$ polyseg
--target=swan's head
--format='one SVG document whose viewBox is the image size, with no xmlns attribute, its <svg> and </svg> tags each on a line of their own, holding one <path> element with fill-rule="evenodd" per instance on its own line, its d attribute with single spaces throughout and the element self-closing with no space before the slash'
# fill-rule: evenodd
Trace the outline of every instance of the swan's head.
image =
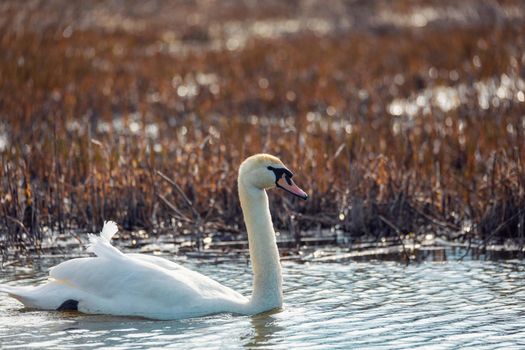
<svg viewBox="0 0 525 350">
<path fill-rule="evenodd" d="M 239 177 L 238 181 L 246 185 L 261 189 L 270 189 L 276 187 L 280 188 L 288 192 L 305 200 L 309 197 L 309 196 L 292 181 L 293 174 L 277 157 L 267 154 L 258 154 L 248 157 L 241 165 L 239 171 Z"/>
</svg>

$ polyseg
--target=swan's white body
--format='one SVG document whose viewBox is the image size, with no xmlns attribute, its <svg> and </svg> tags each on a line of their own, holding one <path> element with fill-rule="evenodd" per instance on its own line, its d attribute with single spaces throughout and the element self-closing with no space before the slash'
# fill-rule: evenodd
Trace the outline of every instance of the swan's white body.
<svg viewBox="0 0 525 350">
<path fill-rule="evenodd" d="M 251 260 L 254 273 L 252 297 L 249 299 L 210 278 L 163 258 L 140 254 L 124 254 L 110 244 L 111 237 L 118 231 L 114 222 L 106 222 L 100 236 L 90 236 L 90 249 L 97 257 L 72 259 L 51 268 L 48 282 L 40 286 L 32 287 L 0 285 L 0 292 L 7 293 L 21 302 L 27 307 L 51 310 L 56 310 L 67 301 L 74 301 L 78 310 L 85 313 L 136 316 L 158 319 L 179 319 L 225 312 L 239 314 L 254 314 L 282 306 L 282 278 L 278 252 L 265 189 L 267 185 L 261 187 L 261 182 L 267 183 L 264 172 L 261 179 L 259 168 L 267 163 L 283 165 L 277 158 L 267 155 L 259 155 L 248 158 L 241 166 L 238 179 L 240 200 L 247 228 Z M 253 176 L 260 175 L 253 181 Z"/>
</svg>

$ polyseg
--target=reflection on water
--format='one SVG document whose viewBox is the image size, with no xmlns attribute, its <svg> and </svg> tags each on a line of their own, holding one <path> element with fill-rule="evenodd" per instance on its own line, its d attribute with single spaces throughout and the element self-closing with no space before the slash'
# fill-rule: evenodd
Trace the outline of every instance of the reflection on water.
<svg viewBox="0 0 525 350">
<path fill-rule="evenodd" d="M 258 315 L 255 315 L 250 318 L 251 323 L 252 331 L 246 338 L 244 343 L 245 347 L 250 348 L 261 346 L 268 344 L 273 342 L 273 339 L 278 332 L 284 331 L 284 328 L 279 325 L 278 319 L 271 315 L 282 312 L 282 310 L 274 310 L 269 312 Z"/>
<path fill-rule="evenodd" d="M 0 296 L 0 343 L 3 349 L 26 347 L 51 348 L 77 347 L 90 348 L 106 346 L 130 349 L 165 347 L 182 348 L 310 348 L 412 348 L 430 346 L 437 348 L 504 348 L 525 346 L 525 263 L 517 260 L 505 261 L 449 261 L 444 263 L 428 262 L 406 266 L 395 262 L 349 262 L 342 264 L 308 264 L 284 263 L 284 279 L 285 305 L 283 309 L 255 316 L 220 315 L 177 321 L 154 321 L 146 319 L 50 312 L 21 309 L 17 301 Z M 228 262 L 216 265 L 204 261 L 190 260 L 184 264 L 205 273 L 245 294 L 249 294 L 251 282 L 251 270 L 244 262 Z M 31 269 L 10 266 L 0 273 L 0 283 L 24 283 L 43 282 L 47 268 L 57 262 L 49 259 L 35 260 Z"/>
</svg>

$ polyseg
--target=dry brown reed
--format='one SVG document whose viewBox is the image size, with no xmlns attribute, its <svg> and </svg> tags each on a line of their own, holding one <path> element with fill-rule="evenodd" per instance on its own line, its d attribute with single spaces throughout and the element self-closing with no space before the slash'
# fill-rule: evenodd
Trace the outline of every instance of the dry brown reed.
<svg viewBox="0 0 525 350">
<path fill-rule="evenodd" d="M 0 41 L 0 134 L 6 141 L 1 150 L 0 184 L 3 248 L 38 245 L 48 232 L 78 228 L 93 232 L 108 218 L 130 230 L 140 228 L 170 230 L 185 234 L 216 232 L 239 233 L 243 228 L 236 192 L 236 169 L 244 157 L 261 151 L 276 154 L 297 174 L 297 181 L 312 197 L 307 203 L 272 193 L 272 210 L 278 228 L 296 230 L 337 228 L 353 240 L 364 236 L 379 237 L 436 232 L 454 238 L 523 239 L 525 173 L 523 169 L 525 116 L 524 89 L 519 80 L 525 76 L 525 24 L 518 19 L 469 25 L 451 24 L 419 28 L 396 26 L 336 30 L 321 34 L 307 30 L 270 38 L 250 37 L 233 51 L 224 37 L 215 48 L 212 21 L 166 30 L 152 19 L 139 29 L 82 27 L 73 29 L 58 19 L 36 29 L 18 30 L 10 19 L 19 9 L 12 3 L 4 8 Z M 461 92 L 460 102 L 447 110 L 431 102 L 412 112 L 403 104 L 442 86 Z M 508 80 L 518 79 L 511 96 L 497 89 Z M 483 104 L 484 93 L 489 94 L 488 105 Z M 480 84 L 496 91 L 492 96 Z M 270 8 L 264 16 L 276 16 Z M 157 173 L 175 181 L 175 186 Z"/>
</svg>

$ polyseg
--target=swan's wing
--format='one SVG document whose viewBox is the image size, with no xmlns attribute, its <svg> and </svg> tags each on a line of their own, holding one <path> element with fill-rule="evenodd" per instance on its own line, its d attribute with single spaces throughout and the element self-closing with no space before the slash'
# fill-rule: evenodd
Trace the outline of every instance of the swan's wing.
<svg viewBox="0 0 525 350">
<path fill-rule="evenodd" d="M 90 313 L 104 313 L 126 315 L 137 315 L 155 318 L 174 318 L 194 316 L 225 311 L 231 311 L 231 305 L 246 303 L 247 299 L 238 293 L 208 277 L 162 258 L 145 256 L 138 254 L 131 254 L 113 259 L 101 258 L 84 258 L 69 260 L 53 268 L 50 273 L 50 277 L 56 282 L 78 291 L 78 299 L 70 298 L 79 301 L 78 310 Z"/>
<path fill-rule="evenodd" d="M 86 292 L 93 293 L 108 298 L 118 295 L 130 294 L 135 295 L 148 291 L 148 295 L 155 295 L 172 300 L 180 300 L 181 298 L 202 297 L 212 298 L 217 297 L 244 298 L 240 294 L 210 278 L 198 272 L 186 268 L 163 258 L 139 254 L 124 254 L 116 259 L 98 258 L 77 258 L 62 263 L 50 269 L 50 278 L 61 283 L 74 287 Z"/>
</svg>

